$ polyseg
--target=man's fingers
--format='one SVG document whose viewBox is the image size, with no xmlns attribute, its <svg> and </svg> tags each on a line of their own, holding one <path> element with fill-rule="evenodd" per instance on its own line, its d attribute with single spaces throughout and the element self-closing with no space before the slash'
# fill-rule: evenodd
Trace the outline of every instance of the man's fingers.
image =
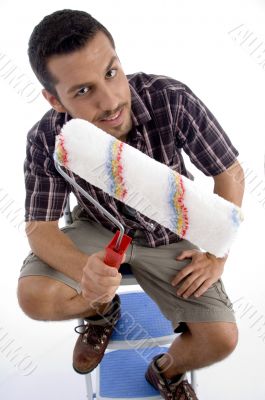
<svg viewBox="0 0 265 400">
<path fill-rule="evenodd" d="M 83 274 L 81 280 L 82 295 L 89 302 L 100 303 L 100 304 L 111 301 L 114 296 L 116 291 L 120 284 L 122 276 L 117 269 L 108 265 L 104 263 L 105 251 L 100 251 L 102 252 L 95 253 L 88 257 L 88 260 L 83 270 Z"/>
<path fill-rule="evenodd" d="M 172 285 L 175 286 L 180 282 L 186 277 L 193 272 L 193 266 L 189 265 L 185 267 L 180 271 L 178 273 L 173 279 L 171 282 Z"/>
<path fill-rule="evenodd" d="M 81 282 L 82 287 L 86 287 L 87 291 L 92 290 L 92 291 L 100 294 L 103 293 L 107 292 L 108 290 L 112 290 L 112 288 L 116 288 L 120 286 L 121 278 L 122 280 L 122 276 L 119 272 L 116 277 L 102 276 L 104 275 L 94 274 L 93 274 L 92 278 L 90 275 L 86 276 L 83 276 Z"/>
<path fill-rule="evenodd" d="M 101 304 L 106 302 L 111 301 L 115 294 L 117 289 L 117 286 L 110 287 L 106 288 L 101 287 L 101 291 L 85 286 L 83 288 L 81 284 L 82 292 L 82 296 L 87 299 L 91 303 L 99 303 Z"/>
<path fill-rule="evenodd" d="M 205 281 L 194 294 L 195 297 L 199 297 L 205 293 L 212 285 L 213 284 L 212 280 L 209 279 Z"/>
<path fill-rule="evenodd" d="M 186 278 L 182 284 L 177 290 L 177 295 L 180 296 L 184 295 L 184 294 L 190 287 L 194 285 L 197 280 L 198 280 L 199 276 L 198 274 L 191 274 L 190 276 Z M 197 289 L 198 287 L 198 286 L 194 288 Z M 203 280 L 202 281 L 203 283 Z"/>
<path fill-rule="evenodd" d="M 205 281 L 205 279 L 201 277 L 202 278 L 198 278 L 191 283 L 193 284 L 190 285 L 184 290 L 181 290 L 181 294 L 179 294 L 179 291 L 176 293 L 186 299 L 187 297 L 188 299 L 191 295 L 195 295 L 196 290 L 202 286 L 202 285 Z M 182 287 L 180 288 L 182 289 Z"/>
<path fill-rule="evenodd" d="M 117 269 L 113 267 L 111 267 L 106 264 L 100 259 L 96 257 L 92 256 L 90 256 L 95 258 L 88 264 L 87 263 L 88 268 L 85 267 L 84 270 L 85 275 L 91 274 L 91 273 L 100 275 L 102 276 L 115 277 L 119 274 Z"/>
<path fill-rule="evenodd" d="M 118 269 L 114 267 L 110 266 L 109 265 L 104 263 L 104 261 L 102 261 L 102 265 L 100 262 L 100 270 L 97 271 L 102 275 L 111 276 L 117 276 L 118 272 Z M 121 264 L 125 262 L 126 256 L 124 253 L 123 258 Z"/>
<path fill-rule="evenodd" d="M 116 268 L 108 266 L 109 265 L 104 264 L 99 268 L 94 270 L 94 272 L 100 276 L 111 277 L 116 277 L 120 274 Z"/>
<path fill-rule="evenodd" d="M 196 250 L 184 250 L 186 251 L 182 251 L 176 258 L 178 260 L 182 260 L 188 258 L 193 258 L 191 257 L 195 254 Z"/>
<path fill-rule="evenodd" d="M 122 276 L 119 272 L 115 277 L 97 275 L 95 273 L 93 281 L 95 285 L 96 285 L 99 287 L 104 287 L 119 286 Z"/>
<path fill-rule="evenodd" d="M 99 254 L 100 254 L 100 258 L 103 262 L 104 261 L 106 253 L 105 252 L 99 252 L 101 253 L 96 253 Z M 124 254 L 123 255 L 122 259 L 121 264 L 125 262 L 126 258 L 126 253 Z M 102 254 L 102 253 L 103 253 L 103 257 Z M 105 265 L 107 265 L 106 263 Z"/>
<path fill-rule="evenodd" d="M 91 289 L 86 288 L 88 287 L 82 287 L 82 296 L 87 299 L 89 298 L 92 301 L 96 300 L 99 296 L 98 293 L 95 292 Z"/>
</svg>

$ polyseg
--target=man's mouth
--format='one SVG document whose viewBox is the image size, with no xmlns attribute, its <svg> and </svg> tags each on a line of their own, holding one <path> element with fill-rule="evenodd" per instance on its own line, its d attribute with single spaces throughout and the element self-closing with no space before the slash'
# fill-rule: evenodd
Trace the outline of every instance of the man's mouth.
<svg viewBox="0 0 265 400">
<path fill-rule="evenodd" d="M 102 123 L 107 127 L 113 127 L 118 126 L 122 124 L 124 119 L 124 107 L 117 111 L 116 113 L 109 116 L 100 120 L 100 123 Z"/>
<path fill-rule="evenodd" d="M 118 118 L 121 112 L 121 111 L 120 109 L 117 113 L 107 118 L 102 119 L 102 121 L 110 121 L 114 120 Z"/>
</svg>

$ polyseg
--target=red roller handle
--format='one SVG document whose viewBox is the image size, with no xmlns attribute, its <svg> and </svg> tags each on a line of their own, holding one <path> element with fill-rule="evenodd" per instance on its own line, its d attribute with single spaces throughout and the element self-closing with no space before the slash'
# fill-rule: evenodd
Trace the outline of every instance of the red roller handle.
<svg viewBox="0 0 265 400">
<path fill-rule="evenodd" d="M 119 269 L 120 266 L 124 255 L 131 242 L 132 238 L 124 234 L 122 239 L 118 250 L 115 250 L 116 243 L 120 233 L 120 231 L 117 231 L 111 241 L 107 246 L 105 249 L 105 254 L 104 263 L 112 267 Z"/>
</svg>

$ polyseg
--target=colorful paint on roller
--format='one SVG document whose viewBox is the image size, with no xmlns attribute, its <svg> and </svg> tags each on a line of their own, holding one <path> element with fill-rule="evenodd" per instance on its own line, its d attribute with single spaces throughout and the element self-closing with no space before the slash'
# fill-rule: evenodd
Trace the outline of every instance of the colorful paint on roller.
<svg viewBox="0 0 265 400">
<path fill-rule="evenodd" d="M 243 219 L 241 209 L 232 203 L 213 193 L 204 191 L 198 184 L 150 157 L 131 146 L 118 140 L 87 121 L 76 119 L 72 119 L 64 125 L 60 134 L 56 141 L 56 153 L 59 163 L 90 183 L 154 221 L 164 226 L 204 250 L 221 257 L 227 254 Z"/>
<path fill-rule="evenodd" d="M 186 234 L 188 227 L 189 223 L 188 218 L 188 211 L 184 204 L 184 196 L 185 190 L 183 182 L 181 175 L 180 175 L 169 169 L 169 200 L 170 206 L 172 210 L 172 226 L 171 230 L 181 237 L 184 238 Z"/>
<path fill-rule="evenodd" d="M 127 193 L 123 176 L 122 154 L 123 148 L 123 143 L 115 139 L 110 141 L 109 149 L 109 153 L 107 157 L 106 164 L 106 170 L 109 178 L 110 184 L 110 192 L 112 196 L 122 201 L 123 201 Z"/>
<path fill-rule="evenodd" d="M 62 135 L 58 135 L 57 143 L 56 148 L 56 153 L 57 159 L 59 163 L 60 164 L 65 166 L 66 168 L 68 161 L 67 152 L 64 147 L 64 138 Z"/>
</svg>

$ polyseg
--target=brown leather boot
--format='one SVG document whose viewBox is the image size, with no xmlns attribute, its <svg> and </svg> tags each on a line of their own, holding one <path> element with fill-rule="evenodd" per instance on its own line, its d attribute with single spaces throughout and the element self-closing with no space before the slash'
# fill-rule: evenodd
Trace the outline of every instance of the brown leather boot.
<svg viewBox="0 0 265 400">
<path fill-rule="evenodd" d="M 120 316 L 120 297 L 116 294 L 112 302 L 112 306 L 108 313 L 102 316 L 98 316 L 85 319 L 86 324 L 77 326 L 74 330 L 80 335 L 76 343 L 73 354 L 73 367 L 76 372 L 82 374 L 87 374 L 97 367 L 103 357 L 113 331 Z"/>
<path fill-rule="evenodd" d="M 198 400 L 198 399 L 192 387 L 189 383 L 185 378 L 185 374 L 178 378 L 177 382 L 171 383 L 164 377 L 157 364 L 157 360 L 164 354 L 160 354 L 155 356 L 149 366 L 146 372 L 145 377 L 148 382 L 157 390 L 159 391 L 163 399 L 170 400 Z"/>
</svg>

